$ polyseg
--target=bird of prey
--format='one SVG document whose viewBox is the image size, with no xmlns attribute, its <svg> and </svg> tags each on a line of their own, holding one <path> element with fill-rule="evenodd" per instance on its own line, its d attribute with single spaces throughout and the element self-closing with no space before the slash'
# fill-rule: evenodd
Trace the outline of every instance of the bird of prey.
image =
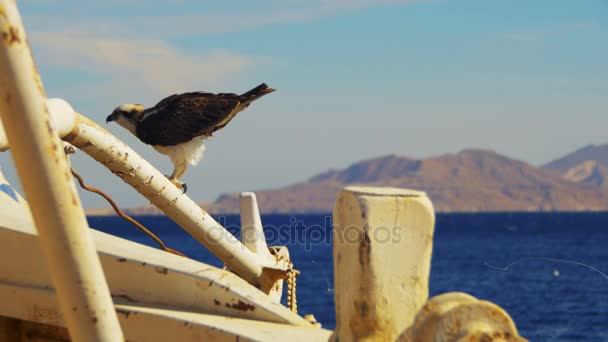
<svg viewBox="0 0 608 342">
<path fill-rule="evenodd" d="M 212 136 L 214 132 L 224 127 L 233 119 L 236 114 L 245 109 L 254 101 L 276 90 L 262 84 L 240 95 L 229 93 L 221 93 L 217 94 L 202 92 L 192 92 L 172 95 L 163 99 L 153 107 L 145 109 L 139 104 L 124 104 L 118 107 L 106 118 L 106 122 L 115 121 L 145 143 L 151 145 L 159 152 L 168 156 L 174 165 L 174 171 L 168 178 L 178 187 L 186 191 L 188 187 L 179 180 L 185 172 L 188 165 L 198 165 L 205 149 L 204 140 Z"/>
</svg>

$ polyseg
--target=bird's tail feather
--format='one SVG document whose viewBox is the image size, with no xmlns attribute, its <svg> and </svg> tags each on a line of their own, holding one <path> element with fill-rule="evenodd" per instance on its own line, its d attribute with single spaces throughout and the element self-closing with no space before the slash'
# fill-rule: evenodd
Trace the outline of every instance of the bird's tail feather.
<svg viewBox="0 0 608 342">
<path fill-rule="evenodd" d="M 244 93 L 238 97 L 241 103 L 249 103 L 262 97 L 263 96 L 273 92 L 277 89 L 269 88 L 264 82 L 256 87 L 245 93 Z"/>
</svg>

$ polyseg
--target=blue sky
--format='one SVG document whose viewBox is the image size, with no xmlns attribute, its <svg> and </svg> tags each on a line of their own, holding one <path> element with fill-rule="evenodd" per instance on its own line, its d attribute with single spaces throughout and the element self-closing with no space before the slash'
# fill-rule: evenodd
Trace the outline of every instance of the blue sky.
<svg viewBox="0 0 608 342">
<path fill-rule="evenodd" d="M 21 2 L 20 8 L 48 95 L 67 99 L 79 111 L 99 122 L 116 106 L 127 101 L 153 105 L 162 97 L 179 91 L 196 90 L 243 92 L 263 81 L 280 90 L 254 104 L 208 143 L 208 150 L 201 165 L 188 171 L 185 178 L 192 198 L 212 201 L 219 193 L 281 186 L 304 179 L 329 168 L 341 168 L 357 160 L 392 153 L 416 158 L 457 152 L 465 148 L 486 148 L 539 165 L 585 144 L 608 142 L 608 43 L 608 0 L 539 0 L 533 1 L 499 0 L 375 0 L 157 1 L 68 1 L 34 0 Z M 121 196 L 123 205 L 146 204 L 144 199 L 84 156 L 78 156 L 74 162 L 93 183 Z M 166 157 L 160 156 L 115 125 L 109 129 L 168 174 L 172 168 Z M 101 201 L 83 194 L 87 207 L 105 207 Z M 4 171 L 14 180 L 14 171 L 7 165 Z"/>
</svg>

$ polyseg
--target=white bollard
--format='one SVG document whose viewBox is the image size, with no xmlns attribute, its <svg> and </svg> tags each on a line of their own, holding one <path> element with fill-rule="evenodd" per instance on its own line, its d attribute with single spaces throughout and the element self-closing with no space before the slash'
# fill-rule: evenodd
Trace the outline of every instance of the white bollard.
<svg viewBox="0 0 608 342">
<path fill-rule="evenodd" d="M 417 312 L 427 301 L 434 226 L 434 213 L 431 202 L 423 192 L 390 188 L 347 187 L 338 197 L 333 213 L 334 225 L 333 231 L 336 319 L 337 324 L 334 337 L 341 341 L 375 340 L 384 341 L 393 341 L 411 325 Z"/>
</svg>

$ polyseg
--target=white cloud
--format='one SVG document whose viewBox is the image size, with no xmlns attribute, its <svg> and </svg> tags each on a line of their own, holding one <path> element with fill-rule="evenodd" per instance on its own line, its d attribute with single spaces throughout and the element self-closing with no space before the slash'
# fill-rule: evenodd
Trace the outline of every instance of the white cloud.
<svg viewBox="0 0 608 342">
<path fill-rule="evenodd" d="M 134 88 L 130 93 L 147 94 L 149 98 L 175 92 L 196 89 L 217 89 L 253 63 L 250 58 L 225 50 L 215 49 L 201 53 L 175 47 L 168 43 L 173 37 L 194 36 L 247 30 L 270 25 L 280 25 L 295 22 L 304 22 L 346 11 L 360 8 L 411 3 L 416 0 L 266 0 L 252 10 L 215 13 L 196 12 L 179 15 L 149 15 L 135 9 L 142 6 L 140 0 L 114 1 L 118 10 L 131 15 L 93 17 L 89 14 L 78 15 L 84 9 L 75 2 L 66 15 L 27 15 L 24 19 L 41 65 L 79 70 L 99 76 L 94 82 L 83 85 L 79 84 L 60 91 L 75 96 L 90 97 L 90 93 L 113 98 L 122 98 L 129 87 Z M 161 1 L 156 1 L 155 6 L 162 5 Z"/>
<path fill-rule="evenodd" d="M 65 68 L 76 69 L 96 74 L 102 79 L 110 80 L 116 85 L 127 84 L 134 88 L 151 91 L 153 96 L 194 89 L 204 89 L 212 85 L 217 86 L 240 71 L 251 62 L 248 58 L 228 51 L 215 50 L 204 53 L 192 53 L 175 48 L 160 40 L 130 39 L 92 37 L 80 34 L 56 32 L 35 32 L 32 36 L 33 43 L 41 57 L 39 63 Z"/>
</svg>

